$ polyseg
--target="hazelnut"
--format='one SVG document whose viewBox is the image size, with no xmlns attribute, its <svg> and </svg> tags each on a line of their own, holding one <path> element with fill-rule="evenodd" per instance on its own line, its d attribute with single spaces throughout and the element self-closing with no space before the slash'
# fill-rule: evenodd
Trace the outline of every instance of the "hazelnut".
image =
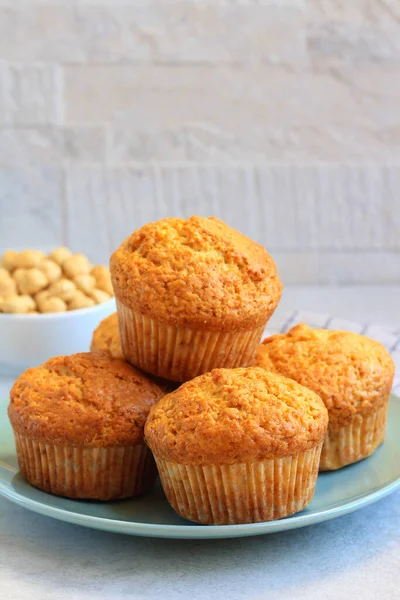
<svg viewBox="0 0 400 600">
<path fill-rule="evenodd" d="M 6 313 L 21 313 L 21 314 L 30 312 L 31 310 L 35 310 L 35 303 L 32 297 L 28 295 L 11 295 L 2 299 L 0 303 L 0 310 Z"/>
<path fill-rule="evenodd" d="M 3 296 L 15 295 L 17 291 L 15 282 L 6 269 L 0 266 L 0 294 Z"/>
<path fill-rule="evenodd" d="M 68 248 L 64 247 L 60 247 L 55 249 L 50 253 L 49 257 L 55 262 L 59 265 L 62 265 L 63 262 L 72 255 L 71 251 Z"/>
<path fill-rule="evenodd" d="M 67 302 L 72 299 L 76 292 L 76 286 L 74 282 L 65 278 L 62 278 L 50 285 L 48 289 L 48 294 L 51 296 L 56 296 Z"/>
<path fill-rule="evenodd" d="M 101 290 L 112 296 L 114 295 L 113 289 L 111 281 L 111 277 L 109 269 L 103 265 L 98 265 L 93 268 L 90 275 L 93 275 L 96 281 L 96 287 Z"/>
<path fill-rule="evenodd" d="M 41 313 L 51 313 L 64 312 L 68 309 L 65 301 L 58 297 L 54 296 L 49 296 L 42 300 L 39 306 Z"/>
<path fill-rule="evenodd" d="M 2 266 L 8 270 L 8 271 L 12 271 L 16 268 L 17 264 L 16 263 L 16 259 L 19 253 L 13 250 L 9 249 L 4 252 L 4 253 L 2 257 Z"/>
<path fill-rule="evenodd" d="M 96 288 L 89 292 L 89 296 L 98 304 L 105 302 L 110 299 L 110 295 L 103 291 Z"/>
<path fill-rule="evenodd" d="M 32 295 L 46 287 L 48 285 L 48 281 L 46 277 L 43 272 L 36 268 L 31 268 L 26 270 L 24 274 L 22 274 L 18 283 L 18 287 L 20 292 Z"/>
<path fill-rule="evenodd" d="M 39 309 L 40 312 L 41 310 L 41 305 L 43 301 L 50 297 L 49 294 L 48 290 L 43 290 L 34 295 L 34 299 L 36 304 Z"/>
<path fill-rule="evenodd" d="M 74 277 L 73 280 L 75 283 L 78 289 L 87 294 L 90 295 L 90 291 L 95 287 L 96 282 L 95 278 L 91 275 L 87 274 L 81 274 Z"/>
<path fill-rule="evenodd" d="M 34 299 L 36 303 L 40 302 L 44 299 L 48 297 L 49 297 L 49 291 L 47 290 L 43 290 L 35 294 Z"/>
<path fill-rule="evenodd" d="M 20 267 L 16 269 L 15 270 L 12 274 L 12 276 L 18 286 L 20 281 L 25 278 L 25 275 L 27 270 L 23 268 Z"/>
<path fill-rule="evenodd" d="M 71 278 L 81 274 L 88 274 L 91 269 L 91 264 L 87 257 L 81 254 L 75 254 L 65 260 L 62 265 L 64 273 Z"/>
<path fill-rule="evenodd" d="M 19 252 L 10 249 L 5 251 L 0 260 L 0 311 L 29 314 L 66 311 L 87 308 L 106 301 L 113 295 L 110 272 L 106 266 L 100 265 L 93 267 L 87 257 L 80 253 L 72 254 L 68 248 L 60 247 L 55 249 L 47 256 L 41 251 L 32 249 Z"/>
<path fill-rule="evenodd" d="M 55 262 L 51 259 L 45 258 L 38 264 L 38 269 L 42 271 L 46 277 L 49 283 L 52 283 L 56 281 L 60 278 L 62 274 L 62 270 L 60 266 Z"/>
<path fill-rule="evenodd" d="M 46 256 L 44 252 L 37 250 L 26 250 L 19 253 L 15 259 L 15 267 L 28 268 L 36 267 L 40 262 Z"/>
<path fill-rule="evenodd" d="M 85 295 L 82 291 L 77 290 L 74 295 L 72 299 L 68 303 L 68 310 L 74 310 L 91 307 L 95 305 L 94 300 Z"/>
</svg>

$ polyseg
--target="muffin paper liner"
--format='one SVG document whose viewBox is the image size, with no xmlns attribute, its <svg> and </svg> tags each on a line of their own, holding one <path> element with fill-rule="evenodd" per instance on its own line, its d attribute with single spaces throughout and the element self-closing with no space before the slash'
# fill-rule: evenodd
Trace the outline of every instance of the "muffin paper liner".
<svg viewBox="0 0 400 600">
<path fill-rule="evenodd" d="M 326 439 L 324 443 L 321 455 L 320 466 L 320 471 L 331 470 L 335 470 L 363 459 L 372 454 L 383 441 L 385 436 L 388 402 L 384 406 L 365 416 L 361 415 L 355 415 L 350 424 L 343 427 L 337 430 L 333 430 L 329 425 Z"/>
<path fill-rule="evenodd" d="M 148 447 L 143 443 L 128 447 L 108 447 L 104 448 L 57 446 L 33 440 L 14 432 L 19 466 L 22 476 L 32 485 L 52 494 L 73 498 L 106 500 L 126 498 L 142 494 L 152 486 L 157 475 L 154 460 Z"/>
<path fill-rule="evenodd" d="M 132 364 L 145 371 L 166 379 L 183 382 L 216 368 L 234 368 L 251 364 L 264 329 L 265 323 L 255 329 L 226 332 L 194 330 L 187 328 L 179 328 L 163 323 L 137 312 L 126 306 L 116 299 L 122 349 L 126 360 Z"/>
<path fill-rule="evenodd" d="M 220 525 L 259 522 L 282 518 L 300 511 L 310 503 L 314 493 L 322 444 L 312 449 L 292 457 L 288 457 L 228 465 L 188 466 L 155 457 L 163 487 L 168 500 L 177 513 L 186 519 L 199 523 Z"/>
</svg>

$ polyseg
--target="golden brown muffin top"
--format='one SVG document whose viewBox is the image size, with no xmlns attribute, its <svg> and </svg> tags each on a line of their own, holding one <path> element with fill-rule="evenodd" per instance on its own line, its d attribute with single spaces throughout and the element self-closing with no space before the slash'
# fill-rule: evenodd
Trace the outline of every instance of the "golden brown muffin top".
<svg viewBox="0 0 400 600">
<path fill-rule="evenodd" d="M 112 256 L 110 264 L 114 289 L 117 296 L 125 305 L 136 309 L 142 313 L 174 325 L 179 324 L 200 329 L 235 329 L 256 327 L 264 322 L 274 310 L 280 298 L 282 289 L 274 261 L 264 248 L 214 217 L 206 218 L 195 216 L 188 219 L 170 218 L 147 224 L 129 236 Z"/>
<path fill-rule="evenodd" d="M 105 352 L 112 357 L 123 359 L 123 355 L 120 340 L 117 313 L 114 313 L 101 321 L 97 328 L 94 330 L 90 347 L 91 351 L 101 351 Z"/>
<path fill-rule="evenodd" d="M 143 436 L 143 427 L 151 406 L 157 402 L 163 395 L 162 391 L 142 374 L 122 360 L 111 358 L 101 353 L 81 353 L 68 356 L 54 357 L 39 367 L 27 369 L 16 381 L 10 393 L 9 417 L 14 430 L 31 438 L 57 445 L 106 447 L 111 446 L 129 446 L 139 442 Z"/>
<path fill-rule="evenodd" d="M 287 334 L 277 334 L 265 339 L 256 352 L 255 365 L 291 378 L 316 392 L 323 400 L 329 412 L 330 426 L 338 428 L 345 425 L 356 414 L 367 414 L 386 401 L 390 393 L 394 372 L 394 364 L 390 355 L 381 344 L 364 336 L 345 331 L 337 331 L 322 329 L 314 329 L 304 324 L 294 326 Z"/>
<path fill-rule="evenodd" d="M 321 399 L 311 391 L 288 379 L 259 368 L 250 367 L 234 369 L 215 369 L 184 384 L 174 392 L 164 397 L 150 412 L 145 428 L 145 439 L 156 457 L 183 464 L 202 465 L 257 461 L 263 459 L 294 455 L 316 446 L 325 438 L 328 421 L 327 412 Z"/>
</svg>

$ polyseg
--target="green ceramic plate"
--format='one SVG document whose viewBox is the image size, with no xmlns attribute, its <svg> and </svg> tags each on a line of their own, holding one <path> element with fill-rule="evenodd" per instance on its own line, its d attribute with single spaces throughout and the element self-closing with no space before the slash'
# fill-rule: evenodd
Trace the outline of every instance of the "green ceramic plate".
<svg viewBox="0 0 400 600">
<path fill-rule="evenodd" d="M 151 493 L 139 499 L 107 503 L 75 501 L 53 496 L 40 491 L 29 485 L 19 476 L 12 432 L 6 414 L 7 401 L 0 401 L 0 493 L 10 500 L 35 512 L 65 521 L 88 527 L 126 534 L 157 537 L 197 539 L 238 537 L 264 534 L 297 528 L 313 524 L 351 512 L 374 502 L 400 487 L 400 437 L 398 433 L 400 426 L 400 399 L 392 395 L 390 406 L 386 441 L 370 458 L 336 472 L 321 474 L 318 479 L 316 490 L 312 503 L 301 513 L 285 519 L 262 523 L 226 526 L 204 526 L 193 524 L 178 517 L 168 504 L 161 488 L 158 484 Z"/>
</svg>

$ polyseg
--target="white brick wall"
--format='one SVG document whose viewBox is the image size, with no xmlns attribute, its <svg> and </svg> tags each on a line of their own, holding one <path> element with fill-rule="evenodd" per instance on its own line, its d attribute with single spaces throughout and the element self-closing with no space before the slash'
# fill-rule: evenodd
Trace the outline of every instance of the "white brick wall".
<svg viewBox="0 0 400 600">
<path fill-rule="evenodd" d="M 127 234 L 146 221 L 169 215 L 216 214 L 266 245 L 276 259 L 285 282 L 400 282 L 400 3 L 396 0 L 141 0 L 0 0 L 0 246 L 50 245 L 64 242 L 102 262 Z"/>
<path fill-rule="evenodd" d="M 61 123 L 63 116 L 63 91 L 62 86 L 63 82 L 62 73 L 58 67 L 53 65 L 21 64 L 9 64 L 2 67 L 2 93 L 4 104 L 4 110 L 1 116 L 1 122 L 5 125 L 19 126 L 40 125 L 46 125 L 56 123 Z"/>
</svg>

